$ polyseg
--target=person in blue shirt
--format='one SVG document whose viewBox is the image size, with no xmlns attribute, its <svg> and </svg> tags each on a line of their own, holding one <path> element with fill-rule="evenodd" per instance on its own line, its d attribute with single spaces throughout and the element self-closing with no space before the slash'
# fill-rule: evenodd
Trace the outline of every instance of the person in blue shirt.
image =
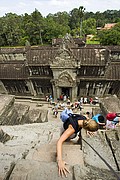
<svg viewBox="0 0 120 180">
<path fill-rule="evenodd" d="M 106 121 L 103 115 L 101 114 L 97 114 L 93 116 L 92 119 L 96 121 L 99 125 L 100 130 L 102 127 L 103 129 L 106 124 Z"/>
</svg>

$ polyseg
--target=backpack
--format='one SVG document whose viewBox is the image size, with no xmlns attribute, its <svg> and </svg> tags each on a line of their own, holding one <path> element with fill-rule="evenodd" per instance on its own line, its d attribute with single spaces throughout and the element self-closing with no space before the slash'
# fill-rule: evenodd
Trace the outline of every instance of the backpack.
<svg viewBox="0 0 120 180">
<path fill-rule="evenodd" d="M 69 114 L 69 119 L 66 120 L 63 125 L 64 129 L 66 130 L 70 124 L 72 125 L 75 131 L 75 133 L 77 133 L 83 128 L 80 128 L 78 124 L 78 120 L 84 120 L 88 119 L 84 116 L 79 114 Z"/>
<path fill-rule="evenodd" d="M 62 122 L 66 122 L 68 118 L 69 118 L 72 113 L 72 111 L 67 109 L 66 109 L 62 111 L 60 115 L 60 120 L 61 118 Z"/>
<path fill-rule="evenodd" d="M 116 119 L 117 114 L 118 113 L 109 113 L 106 115 L 106 119 L 110 121 L 112 121 L 115 117 Z"/>
</svg>

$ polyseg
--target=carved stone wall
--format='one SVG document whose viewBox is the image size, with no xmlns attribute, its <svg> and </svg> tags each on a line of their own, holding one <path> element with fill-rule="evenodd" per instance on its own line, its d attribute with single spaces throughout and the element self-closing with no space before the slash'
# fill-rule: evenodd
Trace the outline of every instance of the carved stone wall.
<svg viewBox="0 0 120 180">
<path fill-rule="evenodd" d="M 73 87 L 75 83 L 75 81 L 67 71 L 65 71 L 61 73 L 58 78 L 58 86 L 69 87 Z"/>
</svg>

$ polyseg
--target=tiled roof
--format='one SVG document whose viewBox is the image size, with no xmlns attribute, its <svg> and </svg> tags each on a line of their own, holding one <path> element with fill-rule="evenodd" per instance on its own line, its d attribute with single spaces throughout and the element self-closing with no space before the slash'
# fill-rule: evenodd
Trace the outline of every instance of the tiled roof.
<svg viewBox="0 0 120 180">
<path fill-rule="evenodd" d="M 57 48 L 48 47 L 46 48 L 41 48 L 37 47 L 39 48 L 32 48 L 27 52 L 26 57 L 28 64 L 35 64 L 44 65 L 48 65 L 50 61 L 54 58 L 56 53 L 57 53 Z"/>
<path fill-rule="evenodd" d="M 110 29 L 116 25 L 118 23 L 107 23 L 109 24 L 105 24 L 105 25 L 102 29 L 103 31 L 103 29 L 107 30 Z"/>
<path fill-rule="evenodd" d="M 3 63 L 5 64 L 0 64 L 0 79 L 23 79 L 28 77 L 29 73 L 27 67 L 26 68 L 24 64 L 7 64 Z"/>
<path fill-rule="evenodd" d="M 106 64 L 106 62 L 108 55 L 108 51 L 106 49 L 94 48 L 96 49 L 92 48 L 75 48 L 77 49 L 72 49 L 73 53 L 80 63 L 82 65 L 89 65 L 87 66 L 95 65 L 93 66 L 97 65 L 101 65 L 102 66 Z"/>
<path fill-rule="evenodd" d="M 77 60 L 79 61 L 81 65 L 100 65 L 102 66 L 106 64 L 106 61 L 108 57 L 108 50 L 107 50 L 104 48 L 88 48 L 82 47 L 84 48 L 71 48 L 71 51 L 76 59 Z M 28 64 L 33 64 L 46 65 L 50 64 L 50 63 L 58 54 L 59 48 L 47 47 L 49 48 L 32 48 L 27 52 L 26 56 Z"/>
<path fill-rule="evenodd" d="M 113 80 L 120 80 L 120 62 L 119 64 L 117 63 L 115 64 L 111 64 L 106 71 L 106 75 L 104 76 L 108 79 Z"/>
</svg>

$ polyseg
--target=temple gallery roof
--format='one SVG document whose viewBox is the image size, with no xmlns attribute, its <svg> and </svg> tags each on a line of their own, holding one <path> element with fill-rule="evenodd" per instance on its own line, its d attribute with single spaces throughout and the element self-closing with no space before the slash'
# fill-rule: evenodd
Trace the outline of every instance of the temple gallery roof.
<svg viewBox="0 0 120 180">
<path fill-rule="evenodd" d="M 106 72 L 106 78 L 109 79 L 116 80 L 120 80 L 120 62 L 119 64 L 117 63 L 115 64 L 111 64 L 108 68 Z"/>
<path fill-rule="evenodd" d="M 29 75 L 28 69 L 26 68 L 24 64 L 11 64 L 3 63 L 5 64 L 0 64 L 0 78 L 3 79 L 20 79 L 27 78 Z"/>
<path fill-rule="evenodd" d="M 76 45 L 77 41 L 74 42 L 73 39 L 72 39 L 67 36 L 62 42 L 59 38 L 59 41 L 54 41 L 54 45 L 54 46 L 42 46 L 19 48 L 1 48 L 0 51 L 0 78 L 3 79 L 7 78 L 10 79 L 28 78 L 30 74 L 28 66 L 36 66 L 40 67 L 41 66 L 45 66 L 49 68 L 52 67 L 52 63 L 55 63 L 55 61 L 60 60 L 75 62 L 75 66 L 73 66 L 74 68 L 87 67 L 101 67 L 106 69 L 105 76 L 106 78 L 115 80 L 115 79 L 119 80 L 120 78 L 120 73 L 118 69 L 120 69 L 120 46 L 109 46 L 105 47 L 98 45 L 90 45 L 92 46 L 87 45 L 81 46 L 82 47 Z M 55 45 L 57 42 L 57 46 L 55 46 Z"/>
</svg>

